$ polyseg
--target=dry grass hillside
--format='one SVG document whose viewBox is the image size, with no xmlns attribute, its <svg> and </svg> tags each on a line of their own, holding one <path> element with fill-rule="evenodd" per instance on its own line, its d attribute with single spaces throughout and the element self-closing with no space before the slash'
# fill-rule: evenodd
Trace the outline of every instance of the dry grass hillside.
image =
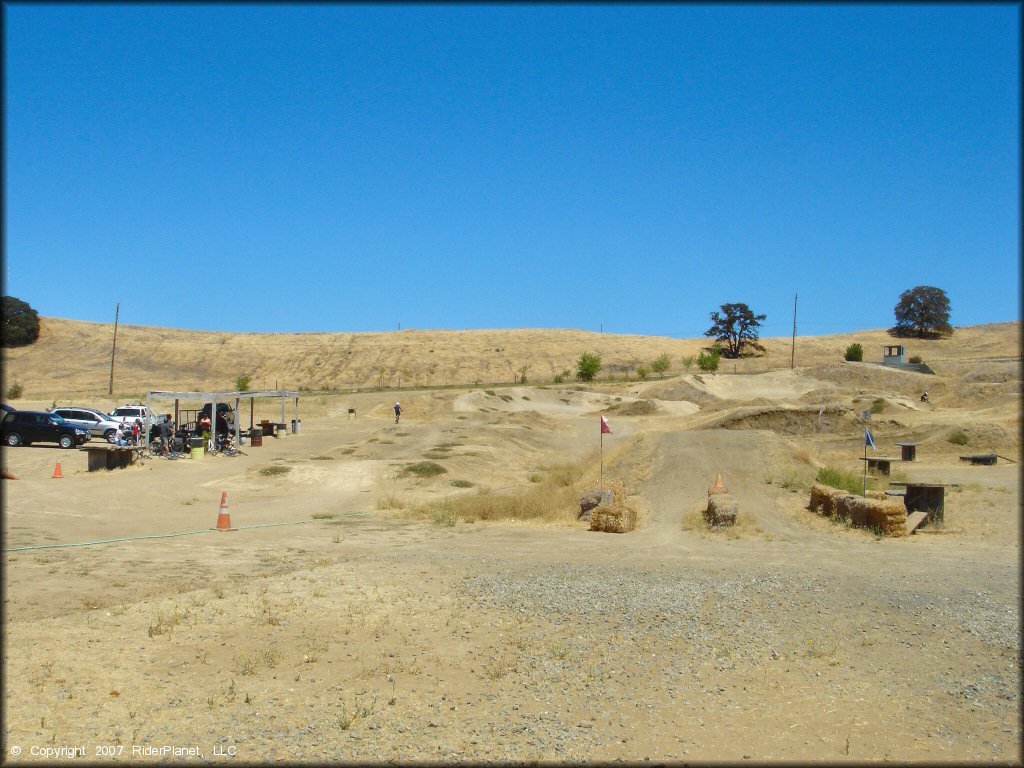
<svg viewBox="0 0 1024 768">
<path fill-rule="evenodd" d="M 764 339 L 769 354 L 756 360 L 724 361 L 719 374 L 686 371 L 681 357 L 696 354 L 706 341 L 564 331 L 407 331 L 375 334 L 218 334 L 126 326 L 119 333 L 114 395 L 108 395 L 111 328 L 47 317 L 37 345 L 4 352 L 6 384 L 22 384 L 18 408 L 37 408 L 55 401 L 103 407 L 141 396 L 147 389 L 230 389 L 240 373 L 255 386 L 303 388 L 300 429 L 250 442 L 238 454 L 144 455 L 125 469 L 89 471 L 89 452 L 106 448 L 98 439 L 85 452 L 43 443 L 4 446 L 4 762 L 51 763 L 69 746 L 88 762 L 175 763 L 175 756 L 146 750 L 159 744 L 194 749 L 203 763 L 645 764 L 812 762 L 1021 765 L 1020 457 L 1021 378 L 1019 322 L 958 329 L 950 340 L 906 343 L 907 355 L 921 355 L 935 374 L 844 361 L 842 352 L 854 341 L 878 362 L 883 346 L 894 342 L 883 330 L 796 339 L 796 370 L 790 370 L 790 339 Z M 819 515 L 808 502 L 815 481 L 897 494 L 911 485 L 943 485 L 942 507 L 915 533 L 852 526 L 842 514 Z M 622 534 L 580 518 L 580 497 L 600 484 L 614 491 L 612 513 L 636 526 Z M 600 353 L 605 367 L 597 384 L 550 383 L 585 351 Z M 733 527 L 708 528 L 709 489 L 718 478 L 738 515 Z M 673 362 L 668 377 L 639 381 L 635 367 L 667 352 Z M 276 401 L 248 403 L 242 422 L 285 417 Z M 395 392 L 374 389 L 396 385 L 401 371 L 401 422 L 394 421 Z M 916 458 L 902 462 L 897 443 L 915 442 Z M 977 454 L 998 454 L 997 464 L 974 464 L 962 459 Z M 865 449 L 865 410 L 878 451 Z M 864 461 L 892 456 L 891 474 Z M 599 414 L 607 414 L 612 434 L 599 433 Z M 526 365 L 527 384 L 511 384 Z"/>
<path fill-rule="evenodd" d="M 140 396 L 148 389 L 175 390 L 231 389 L 239 376 L 249 374 L 253 388 L 295 388 L 307 391 L 513 383 L 525 374 L 527 383 L 549 383 L 560 371 L 575 371 L 575 362 L 584 351 L 600 354 L 603 366 L 599 379 L 637 379 L 636 369 L 667 352 L 672 362 L 669 374 L 684 372 L 683 357 L 698 354 L 709 342 L 706 338 L 687 339 L 563 330 L 528 329 L 447 331 L 426 330 L 374 333 L 222 333 L 127 325 L 118 328 L 114 400 Z M 108 394 L 112 325 L 42 316 L 40 339 L 30 347 L 3 351 L 5 388 L 15 381 L 23 386 L 25 399 L 64 399 Z M 908 356 L 919 355 L 930 364 L 970 365 L 971 360 L 1020 358 L 1020 323 L 1012 322 L 960 328 L 951 339 L 934 341 L 904 340 Z M 796 364 L 799 368 L 837 364 L 850 342 L 862 343 L 866 360 L 881 360 L 882 345 L 897 343 L 884 329 L 833 335 L 796 338 Z M 767 353 L 762 357 L 722 362 L 720 373 L 751 373 L 790 368 L 791 338 L 762 338 Z"/>
</svg>

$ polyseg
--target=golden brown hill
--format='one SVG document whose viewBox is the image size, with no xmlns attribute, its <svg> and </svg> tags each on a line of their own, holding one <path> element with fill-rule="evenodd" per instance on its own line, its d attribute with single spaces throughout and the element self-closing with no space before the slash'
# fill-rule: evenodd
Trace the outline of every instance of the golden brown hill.
<svg viewBox="0 0 1024 768">
<path fill-rule="evenodd" d="M 409 330 L 375 333 L 240 333 L 206 332 L 121 324 L 118 330 L 114 398 L 137 398 L 150 389 L 171 390 L 232 389 L 238 376 L 250 375 L 252 388 L 296 388 L 306 390 L 345 390 L 374 387 L 433 387 L 456 384 L 513 383 L 525 375 L 528 383 L 550 382 L 560 371 L 574 372 L 577 358 L 586 351 L 600 354 L 603 366 L 599 378 L 636 379 L 636 368 L 667 352 L 671 359 L 670 374 L 684 372 L 683 357 L 697 354 L 708 345 L 708 338 L 688 339 L 548 329 L 474 330 Z M 25 398 L 37 400 L 106 395 L 110 379 L 112 325 L 41 316 L 41 338 L 31 347 L 3 350 L 6 389 L 13 381 L 22 384 Z M 959 328 L 951 339 L 934 341 L 894 340 L 884 329 L 796 339 L 796 366 L 801 367 L 839 361 L 850 342 L 862 343 L 866 361 L 880 361 L 883 344 L 904 343 L 908 355 L 919 355 L 926 361 L 1020 358 L 1020 323 L 1012 322 Z M 791 339 L 785 337 L 761 339 L 768 353 L 760 358 L 722 361 L 722 372 L 738 373 L 790 368 Z"/>
</svg>

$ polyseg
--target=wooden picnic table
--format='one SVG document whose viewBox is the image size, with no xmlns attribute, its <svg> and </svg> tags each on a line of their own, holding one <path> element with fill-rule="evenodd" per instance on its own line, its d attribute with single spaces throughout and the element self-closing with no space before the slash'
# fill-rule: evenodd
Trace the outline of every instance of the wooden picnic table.
<svg viewBox="0 0 1024 768">
<path fill-rule="evenodd" d="M 886 476 L 890 476 L 891 466 L 891 462 L 901 460 L 895 457 L 859 457 L 861 461 L 866 461 L 868 471 L 874 472 Z"/>
<path fill-rule="evenodd" d="M 88 462 L 87 471 L 91 472 L 103 469 L 110 470 L 129 466 L 141 458 L 145 450 L 143 446 L 131 446 L 99 445 L 93 446 L 85 445 L 78 449 L 86 452 Z"/>
<path fill-rule="evenodd" d="M 905 481 L 891 482 L 891 485 L 905 487 L 904 503 L 908 514 L 919 511 L 927 513 L 929 521 L 944 520 L 944 492 L 946 487 L 958 487 L 959 484 L 947 483 L 932 483 Z"/>
<path fill-rule="evenodd" d="M 901 448 L 902 460 L 906 462 L 911 462 L 916 460 L 916 446 L 920 444 L 916 442 L 897 442 L 894 444 Z"/>
</svg>

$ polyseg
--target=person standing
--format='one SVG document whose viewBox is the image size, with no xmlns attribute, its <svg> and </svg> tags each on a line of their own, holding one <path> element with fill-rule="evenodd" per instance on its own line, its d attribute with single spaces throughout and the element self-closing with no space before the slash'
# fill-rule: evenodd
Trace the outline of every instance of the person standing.
<svg viewBox="0 0 1024 768">
<path fill-rule="evenodd" d="M 141 432 L 141 420 L 137 418 L 132 426 L 132 437 L 133 445 L 139 445 L 140 438 Z"/>
<path fill-rule="evenodd" d="M 395 424 L 399 423 L 400 416 L 402 410 L 399 402 L 396 401 L 394 406 L 395 418 Z"/>
</svg>

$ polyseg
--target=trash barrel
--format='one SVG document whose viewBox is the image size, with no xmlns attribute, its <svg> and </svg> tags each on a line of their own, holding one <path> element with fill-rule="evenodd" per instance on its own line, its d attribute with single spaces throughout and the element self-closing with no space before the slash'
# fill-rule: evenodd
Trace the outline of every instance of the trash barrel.
<svg viewBox="0 0 1024 768">
<path fill-rule="evenodd" d="M 294 419 L 290 421 L 291 427 L 291 431 L 293 434 L 296 433 L 301 432 L 301 420 L 296 420 Z"/>
<path fill-rule="evenodd" d="M 258 427 L 251 428 L 249 435 L 250 437 L 250 443 L 252 447 L 262 447 L 262 439 L 263 433 L 262 429 Z"/>
<path fill-rule="evenodd" d="M 274 434 L 275 437 L 284 437 L 287 433 L 287 429 L 288 425 L 285 423 L 277 423 Z"/>
</svg>

